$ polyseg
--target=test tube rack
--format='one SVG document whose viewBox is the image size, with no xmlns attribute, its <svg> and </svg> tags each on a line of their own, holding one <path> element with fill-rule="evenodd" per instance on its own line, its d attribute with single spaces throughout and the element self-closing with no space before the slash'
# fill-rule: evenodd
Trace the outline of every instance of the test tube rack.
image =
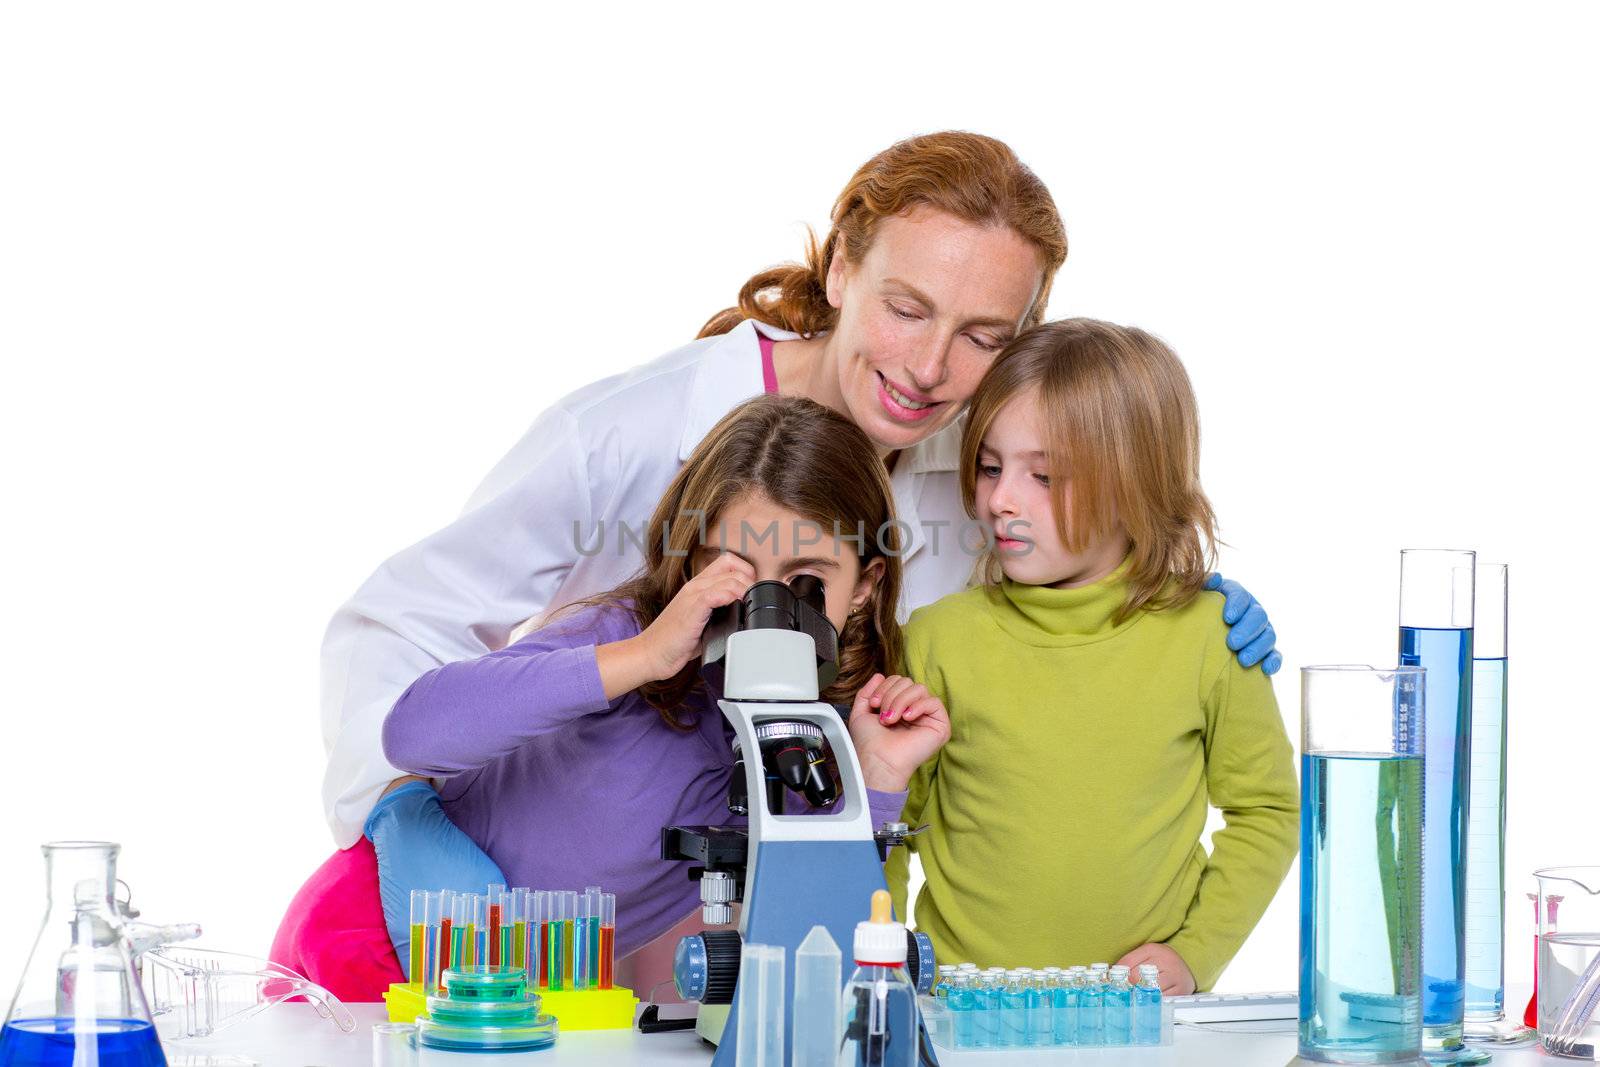
<svg viewBox="0 0 1600 1067">
<path fill-rule="evenodd" d="M 568 1030 L 631 1028 L 637 999 L 632 990 L 613 985 L 616 897 L 592 885 L 582 892 L 490 886 L 485 894 L 416 891 L 412 893 L 410 964 L 413 981 L 392 985 L 385 995 L 390 1021 L 408 1022 L 426 1013 L 429 999 L 440 992 L 447 971 L 472 971 L 517 976 L 542 1000 L 543 1009 Z"/>
</svg>

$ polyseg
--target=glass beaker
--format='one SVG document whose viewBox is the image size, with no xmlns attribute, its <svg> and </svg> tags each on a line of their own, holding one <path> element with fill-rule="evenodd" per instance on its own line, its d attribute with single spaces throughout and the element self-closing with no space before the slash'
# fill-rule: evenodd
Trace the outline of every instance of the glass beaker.
<svg viewBox="0 0 1600 1067">
<path fill-rule="evenodd" d="M 49 896 L 48 908 L 0 1032 L 0 1067 L 91 1064 L 101 1067 L 165 1067 L 165 1061 L 114 899 L 117 844 L 105 842 L 56 842 L 43 845 Z"/>
<path fill-rule="evenodd" d="M 1600 916 L 1600 866 L 1550 867 L 1534 872 L 1539 888 L 1539 947 L 1537 988 L 1538 1030 L 1544 1051 L 1564 1057 L 1594 1060 L 1600 1045 Z M 1559 902 L 1560 930 L 1555 924 Z"/>
<path fill-rule="evenodd" d="M 1299 1056 L 1315 1061 L 1370 1064 L 1415 1060 L 1422 1043 L 1423 770 L 1425 671 L 1417 667 L 1318 666 L 1302 668 Z"/>
<path fill-rule="evenodd" d="M 1475 552 L 1453 550 L 1403 550 L 1401 556 L 1399 639 L 1401 664 L 1426 668 L 1424 801 L 1423 824 L 1424 901 L 1423 944 L 1423 1053 L 1436 1062 L 1485 1062 L 1488 1056 L 1467 1051 L 1463 1043 L 1465 1000 L 1465 891 L 1473 648 Z"/>
</svg>

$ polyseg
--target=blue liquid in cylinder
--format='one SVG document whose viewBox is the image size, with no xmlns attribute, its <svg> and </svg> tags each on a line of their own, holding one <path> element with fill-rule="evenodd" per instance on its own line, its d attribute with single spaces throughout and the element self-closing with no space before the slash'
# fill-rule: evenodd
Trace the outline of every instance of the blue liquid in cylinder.
<svg viewBox="0 0 1600 1067">
<path fill-rule="evenodd" d="M 1468 1017 L 1499 1019 L 1503 1014 L 1505 764 L 1507 660 L 1501 659 L 1473 659 L 1470 790 L 1466 871 L 1466 983 L 1465 1006 Z"/>
<path fill-rule="evenodd" d="M 76 1033 L 80 1022 L 73 1017 L 17 1019 L 0 1029 L 0 1067 L 72 1067 L 76 1063 L 91 1063 L 101 1067 L 167 1067 L 154 1026 L 146 1021 L 131 1019 L 94 1019 L 94 1034 Z M 81 1052 L 78 1048 L 80 1041 L 85 1045 Z"/>
<path fill-rule="evenodd" d="M 1472 635 L 1471 629 L 1433 629 L 1400 627 L 1400 665 L 1426 667 L 1424 724 L 1425 768 L 1423 823 L 1423 1021 L 1429 1045 L 1459 1046 L 1464 1012 L 1465 956 L 1464 925 L 1471 688 Z"/>
<path fill-rule="evenodd" d="M 1377 1063 L 1416 1055 L 1420 1040 L 1422 977 L 1419 973 L 1421 946 L 1415 938 L 1423 911 L 1423 885 L 1418 881 L 1424 761 L 1418 756 L 1302 755 L 1301 795 L 1299 1045 L 1310 1058 Z"/>
</svg>

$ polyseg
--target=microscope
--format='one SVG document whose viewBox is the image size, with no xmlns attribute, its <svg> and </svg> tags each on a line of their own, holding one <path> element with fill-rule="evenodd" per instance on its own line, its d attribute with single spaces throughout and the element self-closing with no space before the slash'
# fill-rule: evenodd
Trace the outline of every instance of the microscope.
<svg viewBox="0 0 1600 1067">
<path fill-rule="evenodd" d="M 747 826 L 668 826 L 662 830 L 662 859 L 693 862 L 689 877 L 698 880 L 706 925 L 731 924 L 733 903 L 743 903 L 737 930 L 710 931 L 682 939 L 675 953 L 674 976 L 680 996 L 701 1003 L 696 1032 L 718 1046 L 712 1067 L 733 1067 L 740 1000 L 737 981 L 742 943 L 784 946 L 787 989 L 792 989 L 795 951 L 814 925 L 822 924 L 846 953 L 870 893 L 885 887 L 882 865 L 888 848 L 902 844 L 910 832 L 903 822 L 872 827 L 865 783 L 841 710 L 818 699 L 837 674 L 837 634 L 825 614 L 822 582 L 806 574 L 786 584 L 772 580 L 754 584 L 741 600 L 715 613 L 705 632 L 703 664 L 722 664 L 724 677 L 720 709 L 733 728 L 735 766 L 728 797 L 729 813 L 747 816 Z M 930 990 L 936 968 L 927 935 L 908 932 L 907 971 L 921 993 Z M 923 1063 L 937 1065 L 925 1030 L 921 1038 Z M 792 1053 L 792 1021 L 785 1034 L 785 1062 Z"/>
</svg>

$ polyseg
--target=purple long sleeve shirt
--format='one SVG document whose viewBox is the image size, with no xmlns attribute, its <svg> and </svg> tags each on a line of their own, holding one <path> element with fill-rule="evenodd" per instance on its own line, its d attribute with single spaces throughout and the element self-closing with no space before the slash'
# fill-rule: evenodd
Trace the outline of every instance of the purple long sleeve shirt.
<svg viewBox="0 0 1600 1067">
<path fill-rule="evenodd" d="M 418 678 L 398 700 L 383 723 L 383 749 L 390 762 L 409 773 L 443 780 L 440 797 L 448 817 L 489 854 L 512 884 L 543 888 L 576 888 L 597 883 L 617 895 L 619 958 L 654 939 L 699 907 L 698 886 L 687 878 L 688 861 L 669 863 L 659 857 L 660 829 L 671 824 L 738 824 L 725 804 L 733 766 L 729 730 L 711 692 L 690 696 L 679 718 L 696 720 L 692 730 L 674 730 L 635 692 L 607 701 L 597 666 L 596 646 L 636 636 L 640 629 L 629 611 L 610 607 L 580 609 L 501 651 L 439 667 Z M 873 826 L 898 817 L 907 794 L 868 790 Z"/>
</svg>

